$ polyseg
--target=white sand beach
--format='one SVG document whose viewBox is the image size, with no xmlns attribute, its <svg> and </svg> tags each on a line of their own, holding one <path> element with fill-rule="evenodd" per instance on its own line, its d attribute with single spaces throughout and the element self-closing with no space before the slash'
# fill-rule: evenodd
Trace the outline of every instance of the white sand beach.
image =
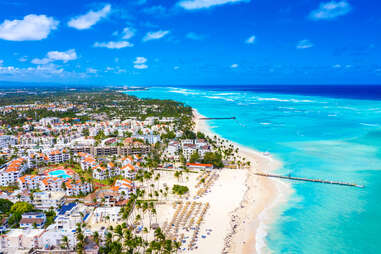
<svg viewBox="0 0 381 254">
<path fill-rule="evenodd" d="M 157 206 L 158 222 L 161 225 L 172 225 L 176 210 L 179 206 L 174 207 L 172 203 L 177 202 L 182 204 L 182 208 L 178 212 L 186 211 L 180 220 L 179 217 L 175 220 L 179 226 L 178 231 L 174 230 L 174 226 L 162 228 L 168 237 L 175 236 L 177 239 L 183 239 L 183 244 L 181 248 L 185 253 L 206 253 L 216 249 L 223 250 L 225 242 L 224 240 L 227 233 L 231 230 L 230 220 L 231 212 L 239 206 L 246 189 L 245 182 L 247 178 L 247 170 L 239 169 L 222 169 L 210 174 L 216 176 L 216 178 L 204 194 L 200 196 L 197 193 L 200 188 L 196 187 L 199 181 L 198 178 L 202 173 L 188 173 L 178 180 L 173 176 L 174 172 L 170 171 L 166 172 L 160 171 L 161 176 L 160 180 L 161 184 L 166 184 L 171 187 L 174 184 L 180 184 L 189 187 L 190 190 L 188 194 L 182 198 L 170 193 L 167 199 L 161 199 L 161 204 Z M 190 222 L 190 218 L 198 219 L 200 213 L 196 211 L 199 207 L 202 208 L 208 203 L 208 208 L 199 226 L 198 237 L 191 249 L 189 245 L 194 231 L 192 228 L 196 228 L 196 223 L 189 227 Z"/>
<path fill-rule="evenodd" d="M 208 227 L 212 220 L 218 220 L 215 225 L 218 225 L 219 234 L 212 239 L 210 238 L 206 241 L 200 241 L 198 253 L 206 253 L 212 249 L 216 250 L 220 248 L 221 237 L 224 244 L 222 250 L 217 252 L 230 253 L 269 253 L 270 251 L 266 246 L 265 239 L 269 225 L 273 222 L 277 215 L 280 206 L 285 203 L 292 190 L 289 184 L 280 180 L 253 175 L 253 171 L 269 172 L 281 167 L 281 162 L 269 156 L 255 150 L 232 143 L 240 149 L 239 154 L 251 162 L 251 167 L 242 171 L 246 171 L 245 178 L 245 184 L 238 190 L 233 189 L 236 185 L 230 186 L 224 183 L 221 186 L 223 198 L 217 194 L 221 191 L 216 191 L 215 196 L 208 198 L 209 202 L 221 202 L 232 199 L 240 202 L 230 202 L 230 207 L 220 207 L 220 205 L 215 205 L 215 212 L 210 216 L 207 214 L 205 226 Z M 195 131 L 200 131 L 212 137 L 216 135 L 204 120 L 198 120 L 202 116 L 194 109 Z M 225 221 L 229 222 L 229 227 L 223 226 Z"/>
</svg>

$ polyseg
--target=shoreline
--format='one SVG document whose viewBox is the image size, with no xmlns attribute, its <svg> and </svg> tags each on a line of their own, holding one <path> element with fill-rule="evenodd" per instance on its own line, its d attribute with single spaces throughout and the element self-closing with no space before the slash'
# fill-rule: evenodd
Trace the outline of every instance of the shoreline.
<svg viewBox="0 0 381 254">
<path fill-rule="evenodd" d="M 225 233 L 224 246 L 222 253 L 243 253 L 247 254 L 260 253 L 271 253 L 270 249 L 267 247 L 265 239 L 269 228 L 279 215 L 281 205 L 286 203 L 290 194 L 292 193 L 291 185 L 278 179 L 259 177 L 250 173 L 257 170 L 269 172 L 279 169 L 283 164 L 279 161 L 275 159 L 270 155 L 268 156 L 260 152 L 229 140 L 227 141 L 239 148 L 239 154 L 251 162 L 251 166 L 248 171 L 245 183 L 246 190 L 243 195 L 239 206 L 230 212 L 230 230 Z M 204 121 L 197 120 L 202 116 L 196 109 L 193 109 L 194 120 L 195 124 L 195 132 L 200 131 L 211 137 L 215 136 L 222 137 L 213 132 L 208 124 Z"/>
</svg>

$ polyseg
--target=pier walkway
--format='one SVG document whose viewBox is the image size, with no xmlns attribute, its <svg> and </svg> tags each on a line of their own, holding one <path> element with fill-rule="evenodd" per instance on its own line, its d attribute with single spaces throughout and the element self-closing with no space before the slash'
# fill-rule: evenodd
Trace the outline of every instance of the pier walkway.
<svg viewBox="0 0 381 254">
<path fill-rule="evenodd" d="M 285 176 L 273 174 L 272 174 L 257 172 L 252 173 L 259 176 L 268 177 L 270 177 L 286 179 L 293 180 L 311 182 L 320 183 L 338 185 L 354 187 L 363 188 L 365 186 L 352 183 L 335 181 L 326 180 L 318 179 L 303 178 L 299 177 Z"/>
<path fill-rule="evenodd" d="M 212 118 L 199 118 L 199 120 L 234 120 L 237 118 L 235 117 L 216 117 Z"/>
</svg>

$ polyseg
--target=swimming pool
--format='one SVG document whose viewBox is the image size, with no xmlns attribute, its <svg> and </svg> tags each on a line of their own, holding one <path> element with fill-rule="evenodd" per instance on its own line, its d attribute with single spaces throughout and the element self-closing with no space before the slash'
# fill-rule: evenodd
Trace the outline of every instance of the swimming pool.
<svg viewBox="0 0 381 254">
<path fill-rule="evenodd" d="M 53 170 L 55 171 L 51 171 L 47 174 L 50 176 L 53 176 L 62 178 L 67 179 L 65 178 L 69 178 L 72 177 L 68 174 L 67 173 L 65 170 Z"/>
</svg>

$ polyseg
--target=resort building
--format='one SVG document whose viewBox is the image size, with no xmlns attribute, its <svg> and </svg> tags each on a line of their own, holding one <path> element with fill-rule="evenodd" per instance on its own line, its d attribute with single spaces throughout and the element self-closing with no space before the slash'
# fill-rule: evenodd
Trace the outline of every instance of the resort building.
<svg viewBox="0 0 381 254">
<path fill-rule="evenodd" d="M 124 146 L 95 146 L 97 147 L 91 146 L 74 146 L 70 147 L 70 151 L 73 153 L 77 153 L 81 152 L 88 153 L 94 156 L 110 156 L 114 155 L 125 156 L 137 154 L 145 154 L 149 153 L 151 149 L 149 145 L 146 145 L 139 142 L 133 143 L 135 144 Z"/>
<path fill-rule="evenodd" d="M 29 212 L 23 214 L 20 223 L 20 228 L 26 229 L 27 228 L 42 228 L 44 225 L 46 220 L 46 216 L 44 213 L 36 212 Z"/>
<path fill-rule="evenodd" d="M 143 140 L 143 141 L 148 143 L 150 144 L 154 144 L 158 142 L 160 142 L 161 138 L 160 139 L 160 135 L 154 135 L 148 134 L 150 135 L 133 135 L 132 138 L 139 139 Z"/>
<path fill-rule="evenodd" d="M 54 150 L 47 153 L 48 163 L 58 164 L 70 160 L 70 154 L 65 150 L 61 151 L 57 150 Z"/>
<path fill-rule="evenodd" d="M 205 154 L 206 153 L 211 151 L 210 146 L 204 139 L 196 139 L 194 140 L 188 139 L 181 141 L 182 149 L 184 157 L 188 160 L 190 159 L 190 156 L 196 152 L 201 156 L 199 157 L 203 157 Z"/>
<path fill-rule="evenodd" d="M 135 186 L 132 180 L 124 179 L 122 180 L 118 180 L 116 181 L 112 190 L 116 191 L 123 195 L 124 197 L 128 199 L 129 198 L 131 194 L 135 194 Z"/>
<path fill-rule="evenodd" d="M 32 203 L 36 209 L 47 211 L 51 209 L 56 209 L 64 204 L 65 198 L 65 193 L 61 191 L 62 192 L 37 192 L 33 193 L 33 198 Z"/>
<path fill-rule="evenodd" d="M 57 246 L 61 246 L 64 244 L 63 239 L 65 235 L 68 239 L 69 248 L 75 248 L 76 242 L 75 232 L 72 232 L 72 230 L 68 231 L 51 229 L 51 230 L 44 231 L 39 238 L 39 246 L 41 246 L 37 251 L 36 249 L 36 253 L 43 253 L 50 254 L 52 248 L 56 248 Z M 67 253 L 71 253 L 69 252 L 64 252 Z M 75 226 L 72 227 L 75 228 Z"/>
<path fill-rule="evenodd" d="M 52 192 L 64 192 L 68 196 L 75 196 L 88 193 L 92 191 L 92 186 L 90 183 L 81 181 L 78 175 L 77 175 L 70 169 L 64 169 L 63 167 L 59 167 L 54 169 L 51 169 L 43 175 L 25 175 L 18 178 L 18 184 L 21 190 L 27 190 L 38 189 L 43 191 Z"/>
<path fill-rule="evenodd" d="M 120 170 L 119 169 L 115 167 L 114 163 L 110 162 L 109 162 L 105 165 L 101 165 L 92 155 L 85 153 L 78 153 L 78 155 L 81 167 L 84 170 L 91 170 L 94 178 L 99 180 L 103 180 L 120 174 Z"/>
<path fill-rule="evenodd" d="M 96 223 L 106 222 L 119 222 L 121 218 L 120 211 L 121 208 L 119 207 L 99 207 L 95 209 L 93 215 Z"/>
<path fill-rule="evenodd" d="M 129 179 L 135 179 L 137 172 L 137 168 L 131 164 L 130 163 L 124 166 L 120 169 L 121 173 L 122 176 Z"/>
<path fill-rule="evenodd" d="M 17 138 L 15 136 L 7 135 L 1 135 L 0 138 L 0 148 L 7 148 L 7 147 L 15 145 L 17 142 Z"/>
<path fill-rule="evenodd" d="M 35 175 L 25 175 L 23 176 L 18 178 L 17 183 L 18 181 L 18 185 L 21 190 L 35 190 L 40 188 L 41 182 L 41 176 Z"/>
<path fill-rule="evenodd" d="M 177 141 L 170 141 L 168 145 L 167 152 L 168 156 L 173 157 L 177 155 L 177 154 L 180 149 L 180 143 Z"/>
<path fill-rule="evenodd" d="M 85 204 L 91 206 L 95 205 L 97 203 L 102 205 L 103 206 L 111 207 L 116 206 L 121 206 L 125 205 L 126 201 L 126 199 L 117 191 L 113 190 L 114 187 L 112 187 L 108 189 L 101 189 L 86 196 L 84 199 Z"/>
<path fill-rule="evenodd" d="M 63 205 L 57 213 L 57 214 L 54 225 L 52 223 L 52 227 L 57 230 L 64 231 L 72 231 L 73 227 L 74 229 L 78 223 L 82 223 L 86 221 L 90 214 L 91 213 L 85 209 L 88 209 L 84 206 L 80 204 L 74 203 L 68 203 L 70 204 Z"/>
<path fill-rule="evenodd" d="M 66 191 L 66 195 L 71 196 L 72 196 L 84 195 L 91 192 L 92 190 L 92 186 L 90 183 L 84 182 L 83 182 L 79 179 L 74 179 L 70 178 L 65 181 Z"/>
<path fill-rule="evenodd" d="M 196 151 L 197 153 L 197 149 L 195 145 L 193 144 L 183 144 L 182 148 L 183 154 L 184 157 L 188 160 L 190 159 L 191 155 L 195 153 Z"/>
<path fill-rule="evenodd" d="M 55 125 L 56 124 L 60 123 L 60 119 L 55 117 L 45 117 L 47 118 L 42 118 L 39 122 L 41 125 L 46 127 L 50 125 L 51 126 Z"/>
<path fill-rule="evenodd" d="M 28 166 L 29 168 L 41 166 L 42 165 L 51 163 L 52 164 L 59 164 L 67 161 L 70 160 L 70 153 L 65 149 L 61 149 L 63 150 L 48 150 L 43 153 L 31 153 L 28 157 Z"/>
<path fill-rule="evenodd" d="M 39 238 L 40 238 L 44 231 L 43 229 L 34 229 L 33 227 L 25 229 L 13 229 L 9 231 L 6 235 L 1 235 L 0 244 L 0 251 L 4 253 L 28 253 L 29 250 L 33 248 L 39 248 L 40 246 Z"/>
<path fill-rule="evenodd" d="M 208 170 L 208 171 L 213 169 L 213 164 L 208 164 L 192 163 L 187 163 L 186 166 L 191 170 Z"/>
<path fill-rule="evenodd" d="M 3 186 L 8 186 L 13 184 L 16 183 L 18 178 L 24 173 L 27 168 L 26 164 L 26 160 L 24 158 L 20 157 L 21 158 L 15 159 L 4 165 L 0 168 L 0 185 Z"/>
</svg>

